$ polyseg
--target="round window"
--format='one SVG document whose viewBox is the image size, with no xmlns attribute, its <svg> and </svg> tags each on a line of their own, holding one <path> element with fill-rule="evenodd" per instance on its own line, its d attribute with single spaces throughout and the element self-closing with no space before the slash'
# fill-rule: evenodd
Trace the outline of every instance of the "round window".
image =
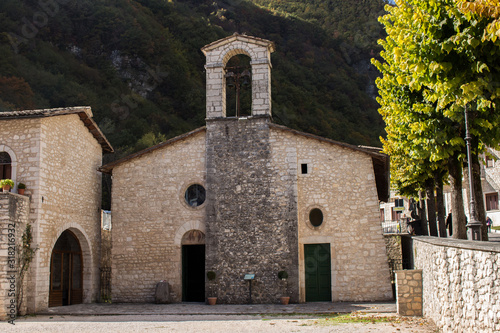
<svg viewBox="0 0 500 333">
<path fill-rule="evenodd" d="M 315 208 L 311 210 L 309 214 L 309 220 L 312 226 L 317 227 L 319 227 L 323 222 L 323 214 L 321 210 L 317 208 Z"/>
<path fill-rule="evenodd" d="M 194 185 L 189 186 L 185 193 L 185 199 L 186 203 L 192 207 L 196 207 L 201 205 L 204 203 L 205 199 L 205 189 L 202 185 L 196 184 L 192 184 Z"/>
</svg>

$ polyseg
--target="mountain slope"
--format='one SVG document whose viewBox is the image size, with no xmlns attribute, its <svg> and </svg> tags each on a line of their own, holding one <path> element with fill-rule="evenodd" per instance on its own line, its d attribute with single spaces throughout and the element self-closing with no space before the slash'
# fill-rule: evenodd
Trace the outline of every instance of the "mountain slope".
<svg viewBox="0 0 500 333">
<path fill-rule="evenodd" d="M 200 48 L 206 44 L 236 32 L 245 33 L 274 41 L 278 50 L 272 55 L 273 115 L 276 122 L 297 129 L 350 143 L 378 145 L 378 138 L 383 132 L 383 123 L 377 112 L 377 105 L 373 97 L 373 80 L 377 74 L 366 62 L 372 56 L 379 33 L 367 34 L 364 28 L 353 32 L 349 26 L 342 30 L 333 27 L 335 8 L 351 6 L 357 2 L 328 2 L 332 10 L 321 13 L 321 1 L 308 1 L 315 8 L 309 16 L 300 15 L 300 8 L 293 12 L 285 7 L 270 6 L 280 1 L 233 1 L 95 0 L 63 0 L 44 2 L 33 0 L 3 0 L 0 6 L 0 109 L 43 108 L 82 105 L 92 105 L 96 120 L 117 151 L 116 158 L 203 125 L 205 116 L 204 58 Z M 369 27 L 380 13 L 381 0 L 364 0 L 370 15 L 362 18 Z M 358 34 L 368 39 L 359 40 Z M 49 6 L 42 3 L 57 4 Z"/>
</svg>

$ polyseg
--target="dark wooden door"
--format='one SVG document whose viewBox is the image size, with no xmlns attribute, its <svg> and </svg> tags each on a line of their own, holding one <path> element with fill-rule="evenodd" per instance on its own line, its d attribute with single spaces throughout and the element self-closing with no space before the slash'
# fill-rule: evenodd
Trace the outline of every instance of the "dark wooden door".
<svg viewBox="0 0 500 333">
<path fill-rule="evenodd" d="M 182 292 L 183 290 L 182 300 L 186 302 L 203 302 L 205 299 L 205 245 L 182 245 Z"/>
<path fill-rule="evenodd" d="M 49 307 L 77 304 L 82 303 L 83 298 L 82 277 L 83 270 L 81 249 L 78 241 L 71 231 L 65 231 L 61 235 L 53 249 L 51 259 L 50 281 L 49 302 Z"/>
<path fill-rule="evenodd" d="M 304 247 L 305 269 L 306 297 L 306 302 L 325 301 L 331 301 L 331 265 L 330 244 L 306 244 Z"/>
</svg>

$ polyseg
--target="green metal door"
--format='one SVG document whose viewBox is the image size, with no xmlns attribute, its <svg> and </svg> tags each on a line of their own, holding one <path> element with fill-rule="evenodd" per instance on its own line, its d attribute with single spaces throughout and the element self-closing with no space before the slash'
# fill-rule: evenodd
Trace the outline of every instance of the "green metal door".
<svg viewBox="0 0 500 333">
<path fill-rule="evenodd" d="M 331 265 L 330 244 L 304 244 L 305 271 L 306 297 L 306 302 L 325 301 L 331 301 Z"/>
</svg>

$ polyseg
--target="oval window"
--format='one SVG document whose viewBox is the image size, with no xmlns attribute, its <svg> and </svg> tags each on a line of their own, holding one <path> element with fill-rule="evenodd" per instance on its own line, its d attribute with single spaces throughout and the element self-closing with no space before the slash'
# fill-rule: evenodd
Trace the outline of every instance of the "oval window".
<svg viewBox="0 0 500 333">
<path fill-rule="evenodd" d="M 196 207 L 201 205 L 204 203 L 205 199 L 205 189 L 202 185 L 196 184 L 192 184 L 194 185 L 189 186 L 185 193 L 185 200 L 188 205 L 192 207 Z"/>
<path fill-rule="evenodd" d="M 315 227 L 319 227 L 323 222 L 323 214 L 321 210 L 317 208 L 315 208 L 311 210 L 309 214 L 309 220 L 312 226 L 313 225 Z"/>
</svg>

